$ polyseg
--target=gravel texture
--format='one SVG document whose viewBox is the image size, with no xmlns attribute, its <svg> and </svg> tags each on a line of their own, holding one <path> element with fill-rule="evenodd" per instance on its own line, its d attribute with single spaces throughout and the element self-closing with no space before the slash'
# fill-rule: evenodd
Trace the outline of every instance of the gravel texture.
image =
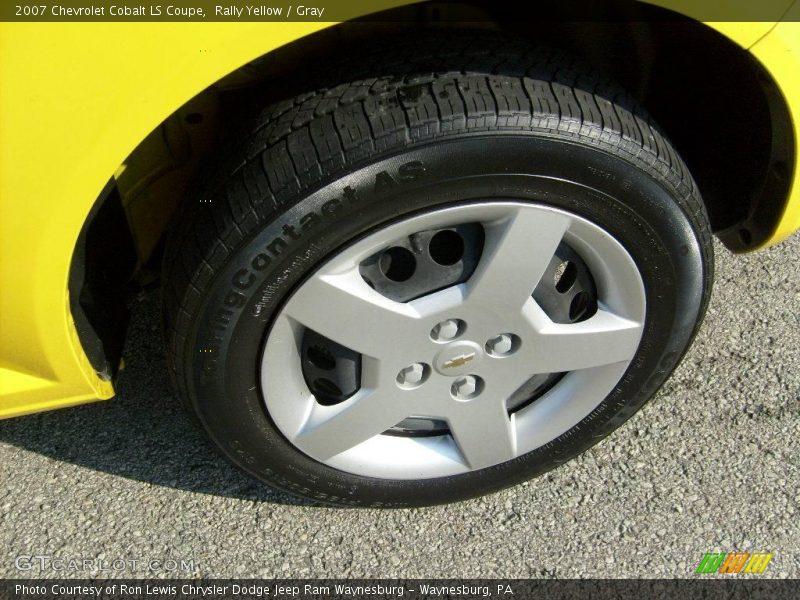
<svg viewBox="0 0 800 600">
<path fill-rule="evenodd" d="M 776 577 L 800 577 L 800 396 L 800 236 L 778 247 L 748 256 L 734 256 L 717 246 L 717 282 L 709 313 L 693 348 L 656 398 L 616 433 L 574 461 L 538 479 L 495 495 L 451 506 L 393 511 L 320 508 L 264 487 L 239 474 L 206 445 L 171 394 L 162 358 L 157 294 L 146 296 L 135 307 L 125 370 L 114 401 L 4 421 L 0 426 L 0 577 L 84 575 L 38 568 L 20 573 L 14 559 L 22 554 L 95 561 L 86 575 L 113 575 L 112 560 L 128 560 L 128 567 L 117 576 L 290 577 L 691 577 L 705 551 L 772 551 L 775 555 L 765 575 Z M 149 560 L 186 560 L 187 572 L 148 568 Z"/>
</svg>

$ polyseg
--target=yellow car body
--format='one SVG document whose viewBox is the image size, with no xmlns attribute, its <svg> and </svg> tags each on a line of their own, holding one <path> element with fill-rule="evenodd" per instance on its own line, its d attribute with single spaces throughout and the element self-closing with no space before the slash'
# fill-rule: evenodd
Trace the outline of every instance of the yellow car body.
<svg viewBox="0 0 800 600">
<path fill-rule="evenodd" d="M 95 372 L 79 339 L 70 305 L 68 281 L 75 245 L 93 205 L 110 178 L 121 175 L 127 156 L 161 123 L 199 92 L 250 61 L 335 24 L 322 22 L 130 22 L 99 23 L 9 22 L 0 24 L 0 417 L 9 417 L 113 397 L 113 382 Z M 771 76 L 785 100 L 791 116 L 791 136 L 796 146 L 800 136 L 800 4 L 788 2 L 774 21 L 705 23 L 739 46 L 748 50 Z M 800 228 L 800 194 L 798 154 L 794 152 L 794 163 L 787 166 L 794 176 L 789 193 L 781 202 L 772 232 L 757 247 L 775 244 Z M 661 2 L 680 11 L 679 2 Z"/>
</svg>

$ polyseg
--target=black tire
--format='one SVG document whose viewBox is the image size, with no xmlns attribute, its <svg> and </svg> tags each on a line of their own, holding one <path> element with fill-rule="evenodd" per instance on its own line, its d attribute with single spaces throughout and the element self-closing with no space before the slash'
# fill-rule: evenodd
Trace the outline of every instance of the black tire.
<svg viewBox="0 0 800 600">
<path fill-rule="evenodd" d="M 396 66 L 386 70 L 391 76 L 346 82 L 267 107 L 226 159 L 224 168 L 196 195 L 166 249 L 164 299 L 168 361 L 175 388 L 224 455 L 256 478 L 300 496 L 335 505 L 400 507 L 450 502 L 498 490 L 555 468 L 602 439 L 637 411 L 662 384 L 686 350 L 704 314 L 714 274 L 709 224 L 698 190 L 681 159 L 643 111 L 607 82 L 537 49 L 525 68 L 497 66 L 474 70 L 474 59 L 464 56 L 470 71 L 427 72 L 423 69 L 398 75 Z M 634 258 L 645 283 L 648 309 L 643 340 L 625 377 L 595 411 L 563 436 L 510 462 L 458 476 L 416 481 L 380 480 L 344 473 L 311 459 L 291 445 L 273 424 L 261 398 L 257 367 L 270 321 L 292 290 L 328 256 L 364 234 L 398 218 L 444 205 L 500 197 L 544 203 L 581 215 L 610 232 Z"/>
</svg>

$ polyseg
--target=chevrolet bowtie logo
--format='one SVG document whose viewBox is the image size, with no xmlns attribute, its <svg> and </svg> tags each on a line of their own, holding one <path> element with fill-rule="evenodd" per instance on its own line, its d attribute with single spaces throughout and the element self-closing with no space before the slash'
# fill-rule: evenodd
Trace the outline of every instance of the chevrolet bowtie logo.
<svg viewBox="0 0 800 600">
<path fill-rule="evenodd" d="M 452 359 L 444 363 L 442 366 L 444 369 L 460 367 L 466 364 L 472 360 L 475 356 L 475 352 L 467 354 L 463 354 Z"/>
</svg>

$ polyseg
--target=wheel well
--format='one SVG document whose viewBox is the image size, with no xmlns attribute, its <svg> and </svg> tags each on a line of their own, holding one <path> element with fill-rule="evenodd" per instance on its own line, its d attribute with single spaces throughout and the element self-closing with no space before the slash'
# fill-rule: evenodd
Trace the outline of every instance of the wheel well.
<svg viewBox="0 0 800 600">
<path fill-rule="evenodd" d="M 316 87 L 335 62 L 340 73 L 348 55 L 356 66 L 362 57 L 387 46 L 387 39 L 405 34 L 440 36 L 442 30 L 490 30 L 561 49 L 615 78 L 650 111 L 686 162 L 701 191 L 715 232 L 734 252 L 757 248 L 772 232 L 788 195 L 794 151 L 788 109 L 774 81 L 748 52 L 708 26 L 643 2 L 611 2 L 598 13 L 597 4 L 585 4 L 579 20 L 558 2 L 536 3 L 536 8 L 519 8 L 511 15 L 507 7 L 488 2 L 470 2 L 442 5 L 419 4 L 392 10 L 366 20 L 344 23 L 295 41 L 244 66 L 206 89 L 173 113 L 133 151 L 115 177 L 118 193 L 107 195 L 107 202 L 118 202 L 124 210 L 136 250 L 137 267 L 132 278 L 141 285 L 154 281 L 160 274 L 160 249 L 166 233 L 177 217 L 180 197 L 199 175 L 201 162 L 224 143 L 226 134 L 256 114 L 264 106 Z M 92 254 L 109 252 L 107 245 L 84 245 L 82 254 L 73 258 L 73 271 L 81 262 L 92 264 Z M 364 77 L 363 67 L 354 70 Z"/>
</svg>

